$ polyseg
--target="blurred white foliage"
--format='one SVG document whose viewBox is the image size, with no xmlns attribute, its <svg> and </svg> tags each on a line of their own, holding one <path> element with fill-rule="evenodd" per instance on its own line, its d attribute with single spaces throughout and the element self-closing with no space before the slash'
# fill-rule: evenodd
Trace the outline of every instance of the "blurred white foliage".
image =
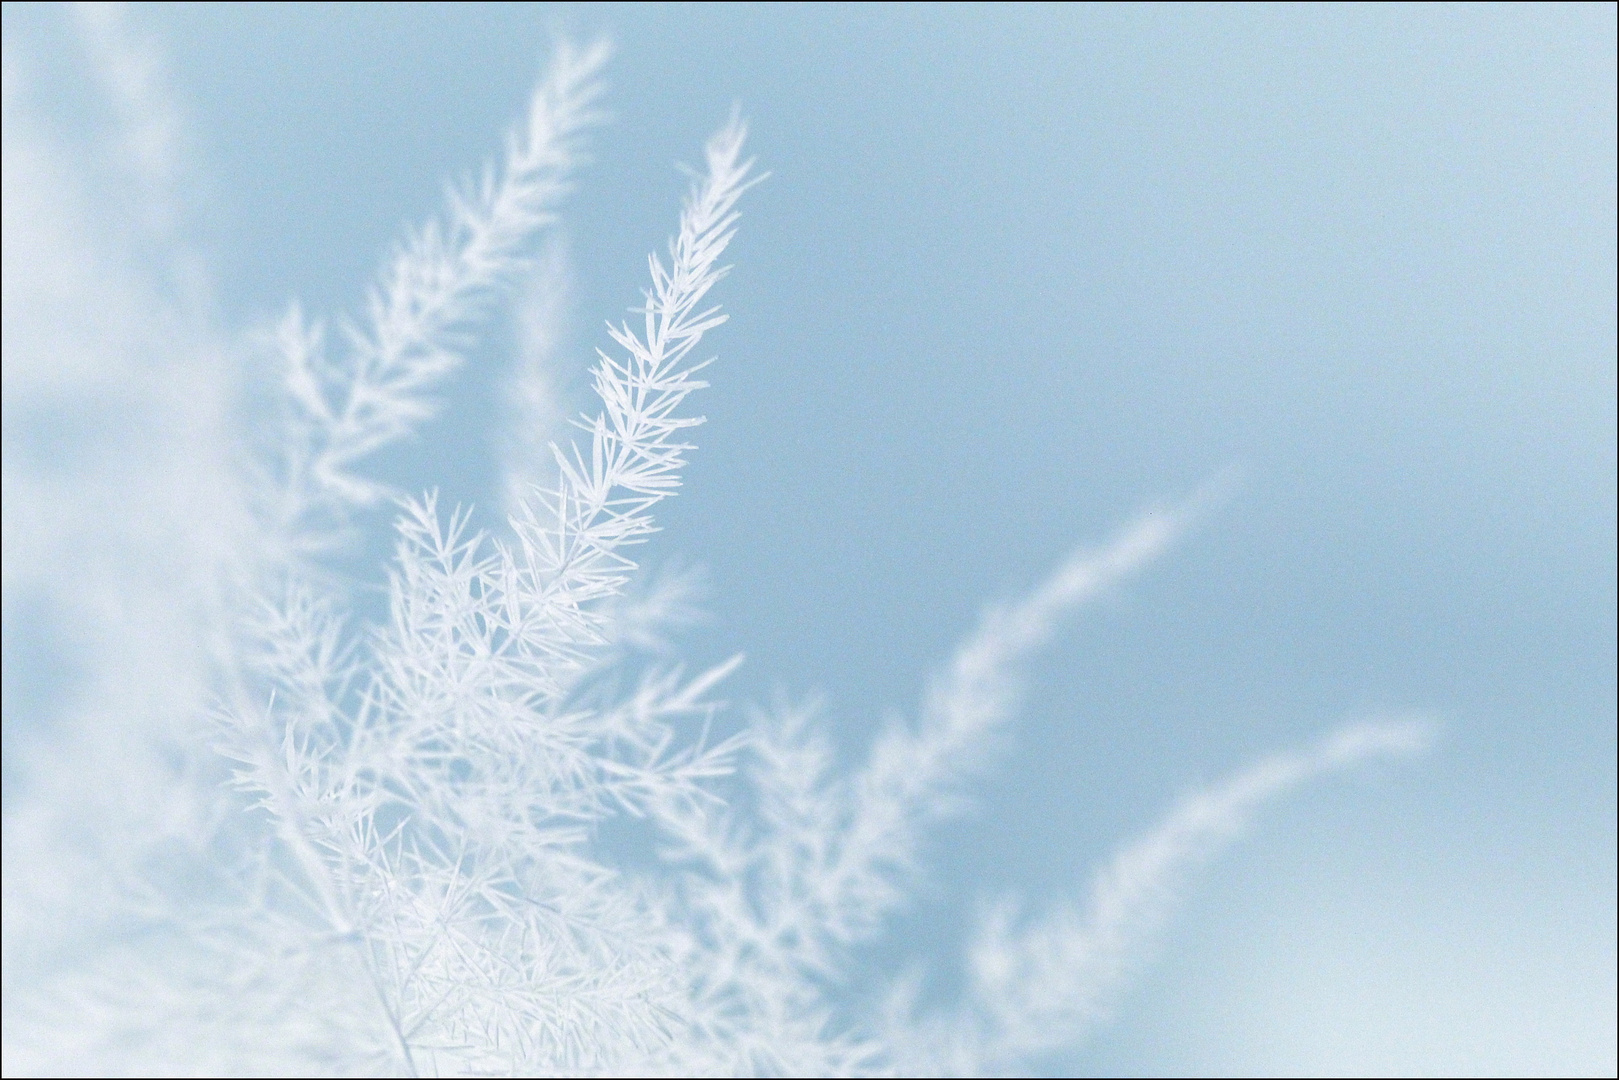
<svg viewBox="0 0 1619 1080">
<path fill-rule="evenodd" d="M 568 424 L 556 375 L 563 369 L 562 349 L 563 331 L 571 311 L 571 280 L 566 246 L 556 230 L 551 230 L 517 287 L 513 301 L 517 334 L 517 357 L 503 396 L 505 406 L 502 507 L 508 518 L 518 515 L 532 488 L 553 488 L 557 480 L 550 444 L 562 438 Z"/>
<path fill-rule="evenodd" d="M 85 88 L 105 99 L 113 120 L 111 134 L 79 149 L 38 116 L 39 77 L 31 56 L 13 53 L 9 28 L 4 63 L 0 388 L 3 594 L 7 645 L 46 639 L 68 670 L 44 705 L 27 718 L 7 715 L 3 933 L 8 1026 L 13 1016 L 11 985 L 55 960 L 64 944 L 93 942 L 142 856 L 167 841 L 191 844 L 210 829 L 190 791 L 198 761 L 196 720 L 207 703 L 209 672 L 224 655 L 222 608 L 236 554 L 252 532 L 231 462 L 233 376 L 212 326 L 209 295 L 175 214 L 179 120 L 164 90 L 161 58 L 154 45 L 128 30 L 118 9 L 83 4 L 68 9 L 83 49 Z M 8 696 L 25 676 L 7 664 Z"/>
<path fill-rule="evenodd" d="M 676 573 L 634 593 L 628 548 L 653 532 L 652 508 L 680 484 L 701 338 L 725 319 L 709 301 L 752 169 L 737 119 L 712 138 L 666 261 L 654 255 L 642 321 L 614 328 L 593 374 L 603 411 L 580 421 L 589 441 L 537 464 L 534 432 L 555 428 L 546 366 L 565 301 L 559 249 L 541 247 L 593 121 L 605 48 L 559 50 L 500 166 L 452 197 L 447 222 L 420 230 L 389 263 L 361 321 L 340 324 L 338 353 L 295 306 L 270 340 L 283 392 L 282 421 L 255 469 L 230 459 L 231 372 L 194 301 L 165 295 L 86 238 L 71 176 L 14 108 L 12 56 L 6 62 L 6 633 L 34 632 L 12 600 L 32 588 L 70 617 L 96 670 L 54 744 L 30 751 L 27 788 L 6 806 L 6 1072 L 385 1074 L 836 1074 L 1004 1071 L 1083 1038 L 1159 921 L 1179 879 L 1237 832 L 1256 806 L 1318 773 L 1422 744 L 1420 724 L 1345 728 L 1305 753 L 1270 758 L 1187 800 L 1100 873 L 1085 909 L 1061 905 L 1030 921 L 996 907 L 978 932 L 967 991 L 954 1009 L 918 1012 L 904 980 L 850 1005 L 854 953 L 904 902 L 926 829 L 948 814 L 1018 707 L 1025 664 L 1067 613 L 1149 563 L 1177 538 L 1194 506 L 1147 514 L 1099 550 L 1079 552 L 1025 600 L 990 611 L 931 685 L 914 724 L 894 723 L 844 776 L 814 709 L 780 704 L 731 737 L 711 736 L 716 687 L 737 661 L 692 674 L 670 659 L 669 634 L 693 618 L 694 579 Z M 525 282 L 525 360 L 512 381 L 507 528 L 493 540 L 427 498 L 402 501 L 386 624 L 352 631 L 320 556 L 342 545 L 360 507 L 390 493 L 363 473 L 366 458 L 431 415 L 433 390 L 456 367 L 473 326 L 513 282 Z M 123 133 L 118 167 L 141 181 L 140 242 L 172 247 L 174 112 L 156 92 L 158 64 L 113 10 L 89 7 L 77 17 Z M 17 451 L 54 407 L 80 408 L 109 393 L 157 429 L 126 434 L 67 479 Z M 639 820 L 659 838 L 657 859 L 640 861 L 603 849 L 595 827 L 613 818 Z"/>
</svg>

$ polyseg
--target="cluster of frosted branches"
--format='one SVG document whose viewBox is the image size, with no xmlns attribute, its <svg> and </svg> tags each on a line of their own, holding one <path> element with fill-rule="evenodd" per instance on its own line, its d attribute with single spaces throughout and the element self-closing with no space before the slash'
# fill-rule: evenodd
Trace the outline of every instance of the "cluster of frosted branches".
<svg viewBox="0 0 1619 1080">
<path fill-rule="evenodd" d="M 735 203 L 749 181 L 739 122 L 710 141 L 706 170 L 685 207 L 667 265 L 654 256 L 641 334 L 624 324 L 612 332 L 625 358 L 601 354 L 594 378 L 604 411 L 585 423 L 591 446 L 563 457 L 555 490 L 534 492 L 508 546 L 487 543 L 459 512 L 444 523 L 432 498 L 403 503 L 388 621 L 349 663 L 324 605 L 297 591 L 266 608 L 253 639 L 264 644 L 254 666 L 264 705 L 243 704 L 227 713 L 225 749 L 272 829 L 276 873 L 289 895 L 298 894 L 314 935 L 301 952 L 345 950 L 375 994 L 369 1047 L 396 1067 L 436 1072 L 591 1070 L 654 1055 L 684 1016 L 683 995 L 646 905 L 583 849 L 584 827 L 610 813 L 711 800 L 703 785 L 729 770 L 736 743 L 681 736 L 679 725 L 712 712 L 705 693 L 732 664 L 687 679 L 674 672 L 650 672 L 627 701 L 583 706 L 570 701 L 569 688 L 607 641 L 604 607 L 635 567 L 624 550 L 652 531 L 650 507 L 678 486 L 686 429 L 698 422 L 678 409 L 698 383 L 691 351 L 723 317 L 705 303 L 736 222 Z"/>
<path fill-rule="evenodd" d="M 125 891 L 133 934 L 26 1007 L 29 1025 L 7 1018 L 7 1064 L 61 1069 L 374 1074 L 843 1074 L 997 1071 L 1082 1038 L 1160 919 L 1179 879 L 1237 831 L 1255 806 L 1320 772 L 1421 744 L 1420 726 L 1396 723 L 1345 729 L 1305 753 L 1274 757 L 1188 799 L 1102 872 L 1085 909 L 1065 904 L 1021 922 L 1005 906 L 979 930 L 966 989 L 955 1007 L 919 1011 L 902 980 L 856 1000 L 846 985 L 859 954 L 904 904 L 928 828 L 958 807 L 960 791 L 1018 709 L 1027 663 L 1070 610 L 1120 583 L 1172 544 L 1194 506 L 1147 514 L 1100 550 L 1079 552 L 1025 600 L 990 611 L 929 688 L 914 723 L 890 725 L 846 775 L 815 709 L 779 704 L 727 739 L 710 735 L 715 689 L 738 660 L 696 673 L 627 657 L 688 618 L 689 580 L 678 576 L 635 596 L 633 548 L 655 530 L 653 511 L 681 483 L 704 335 L 725 320 L 711 300 L 753 171 L 738 118 L 712 138 L 666 257 L 654 255 L 638 321 L 616 325 L 592 375 L 601 410 L 578 421 L 585 443 L 552 450 L 554 472 L 529 460 L 507 463 L 509 525 L 496 540 L 473 528 L 470 511 L 442 514 L 433 495 L 401 501 L 386 621 L 353 631 L 313 557 L 337 543 L 353 509 L 387 492 L 360 470 L 364 459 L 422 422 L 498 289 L 534 269 L 535 236 L 555 215 L 594 112 L 605 49 L 560 50 L 502 164 L 452 196 L 448 224 L 425 227 L 393 258 L 335 362 L 296 306 L 273 337 L 288 421 L 254 482 L 261 516 L 230 656 L 220 663 L 213 743 L 236 799 L 202 843 L 148 858 Z M 657 856 L 637 859 L 602 842 L 601 827 L 612 818 L 638 821 L 655 837 Z M 529 392 L 514 411 L 531 421 L 550 405 Z M 517 453 L 533 449 L 533 432 L 509 440 Z"/>
</svg>

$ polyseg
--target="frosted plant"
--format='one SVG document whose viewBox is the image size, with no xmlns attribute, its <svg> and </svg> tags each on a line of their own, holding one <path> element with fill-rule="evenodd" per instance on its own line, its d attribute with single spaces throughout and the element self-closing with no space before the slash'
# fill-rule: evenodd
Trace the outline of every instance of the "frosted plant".
<svg viewBox="0 0 1619 1080">
<path fill-rule="evenodd" d="M 691 617 L 692 580 L 679 574 L 634 592 L 633 548 L 655 530 L 654 509 L 681 484 L 706 336 L 726 319 L 712 300 L 743 194 L 758 179 L 735 117 L 710 140 L 666 257 L 653 255 L 638 319 L 612 327 L 592 373 L 600 410 L 577 421 L 584 439 L 535 462 L 535 432 L 554 407 L 533 362 L 514 378 L 511 414 L 530 426 L 508 439 L 505 524 L 486 536 L 465 509 L 444 513 L 433 495 L 405 498 L 366 476 L 366 459 L 432 415 L 435 390 L 458 367 L 475 325 L 513 288 L 526 289 L 532 362 L 555 344 L 561 258 L 538 234 L 554 219 L 593 123 L 605 48 L 560 49 L 499 165 L 452 194 L 446 222 L 421 229 L 389 262 L 361 320 L 340 323 L 334 360 L 323 327 L 294 309 L 257 347 L 274 361 L 283 407 L 246 487 L 257 530 L 237 547 L 214 663 L 215 705 L 206 724 L 184 724 L 205 763 L 191 775 L 206 824 L 177 848 L 155 835 L 121 873 L 110 945 L 7 1003 L 6 1068 L 296 1074 L 829 1074 L 1006 1071 L 1083 1038 L 1164 917 L 1178 883 L 1265 801 L 1327 770 L 1423 744 L 1422 725 L 1406 722 L 1346 727 L 1307 751 L 1270 758 L 1186 799 L 1100 873 L 1085 906 L 1058 904 L 1026 919 L 1004 902 L 979 927 L 962 998 L 954 1007 L 919 1009 L 906 979 L 856 1000 L 842 983 L 906 899 L 927 829 L 949 814 L 1017 710 L 1027 661 L 1071 610 L 1122 582 L 1173 544 L 1200 501 L 1147 514 L 1099 549 L 1078 552 L 1026 598 L 990 611 L 930 686 L 914 720 L 885 728 L 853 771 L 839 775 L 821 716 L 812 708 L 783 703 L 740 722 L 713 696 L 738 659 L 692 674 L 668 658 L 668 635 Z M 398 508 L 385 621 L 356 628 L 323 557 L 347 543 L 364 508 L 392 495 Z M 611 819 L 638 820 L 656 839 L 656 857 L 637 858 L 601 840 Z M 139 113 L 131 131 L 168 130 Z"/>
</svg>

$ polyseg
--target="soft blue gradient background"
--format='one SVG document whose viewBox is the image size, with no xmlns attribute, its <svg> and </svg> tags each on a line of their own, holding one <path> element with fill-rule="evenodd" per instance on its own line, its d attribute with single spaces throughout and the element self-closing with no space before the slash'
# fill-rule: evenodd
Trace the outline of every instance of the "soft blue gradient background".
<svg viewBox="0 0 1619 1080">
<path fill-rule="evenodd" d="M 1282 805 L 1201 879 L 1108 1029 L 1056 1070 L 1110 1073 L 1611 1072 L 1615 1067 L 1615 15 L 1613 6 L 1405 8 L 235 6 L 143 8 L 136 17 L 165 43 L 201 155 L 203 242 L 230 326 L 270 316 L 294 294 L 319 313 L 352 308 L 401 227 L 437 211 L 442 183 L 495 153 L 554 34 L 612 34 L 611 125 L 568 213 L 578 283 L 572 392 L 604 320 L 635 302 L 647 251 L 669 235 L 684 180 L 675 169 L 740 101 L 770 181 L 751 195 L 735 254 L 699 455 L 650 555 L 709 566 L 716 622 L 692 641 L 700 657 L 748 651 L 734 698 L 820 689 L 850 752 L 885 714 L 907 710 L 986 601 L 1026 589 L 1078 541 L 1101 539 L 1136 510 L 1236 468 L 1236 493 L 1177 552 L 1077 625 L 1039 667 L 1026 721 L 981 785 L 978 813 L 942 836 L 917 908 L 872 964 L 952 963 L 979 898 L 1073 892 L 1114 845 L 1148 826 L 1177 794 L 1267 751 L 1301 744 L 1335 721 L 1388 709 L 1429 709 L 1444 719 L 1441 743 L 1424 758 L 1329 781 Z M 389 466 L 413 485 L 491 505 L 490 368 L 466 380 L 453 414 Z"/>
</svg>

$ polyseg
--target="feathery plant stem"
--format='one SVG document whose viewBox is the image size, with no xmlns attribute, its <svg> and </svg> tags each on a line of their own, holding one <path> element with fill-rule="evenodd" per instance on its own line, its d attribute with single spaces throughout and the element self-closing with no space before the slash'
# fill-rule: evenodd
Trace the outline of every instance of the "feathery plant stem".
<svg viewBox="0 0 1619 1080">
<path fill-rule="evenodd" d="M 881 734 L 857 783 L 854 826 L 831 879 L 846 897 L 838 902 L 858 924 L 878 918 L 895 898 L 892 893 L 869 894 L 870 882 L 880 881 L 882 868 L 908 869 L 925 824 L 955 803 L 953 792 L 967 770 L 980 766 L 996 733 L 1015 716 L 1023 684 L 1022 670 L 1030 657 L 1050 640 L 1061 617 L 1121 582 L 1162 554 L 1183 532 L 1202 498 L 1196 498 L 1182 506 L 1144 514 L 1099 551 L 1080 549 L 1033 593 L 1011 606 L 988 610 L 975 633 L 959 646 L 950 666 L 928 686 L 917 727 L 892 726 Z"/>
<path fill-rule="evenodd" d="M 587 604 L 617 594 L 636 565 L 618 549 L 639 542 L 654 530 L 650 508 L 676 490 L 689 444 L 679 441 L 680 432 L 703 423 L 701 418 L 677 415 L 688 393 L 707 385 L 692 376 L 708 363 L 687 361 L 704 334 L 727 319 L 716 307 L 699 307 L 727 269 L 716 264 L 734 235 L 737 199 L 762 177 L 748 178 L 753 162 L 740 158 L 746 127 L 736 118 L 706 146 L 706 171 L 686 204 L 666 269 L 658 255 L 648 257 L 652 286 L 644 297 L 642 337 L 623 322 L 608 331 L 627 356 L 620 361 L 600 351 L 592 382 L 605 410 L 575 423 L 591 434 L 588 462 L 576 446 L 570 454 L 553 447 L 561 478 L 556 490 L 538 495 L 514 524 L 522 548 L 524 570 L 550 607 L 540 615 L 543 625 L 570 627 L 577 640 L 595 644 L 600 640 Z"/>
</svg>

